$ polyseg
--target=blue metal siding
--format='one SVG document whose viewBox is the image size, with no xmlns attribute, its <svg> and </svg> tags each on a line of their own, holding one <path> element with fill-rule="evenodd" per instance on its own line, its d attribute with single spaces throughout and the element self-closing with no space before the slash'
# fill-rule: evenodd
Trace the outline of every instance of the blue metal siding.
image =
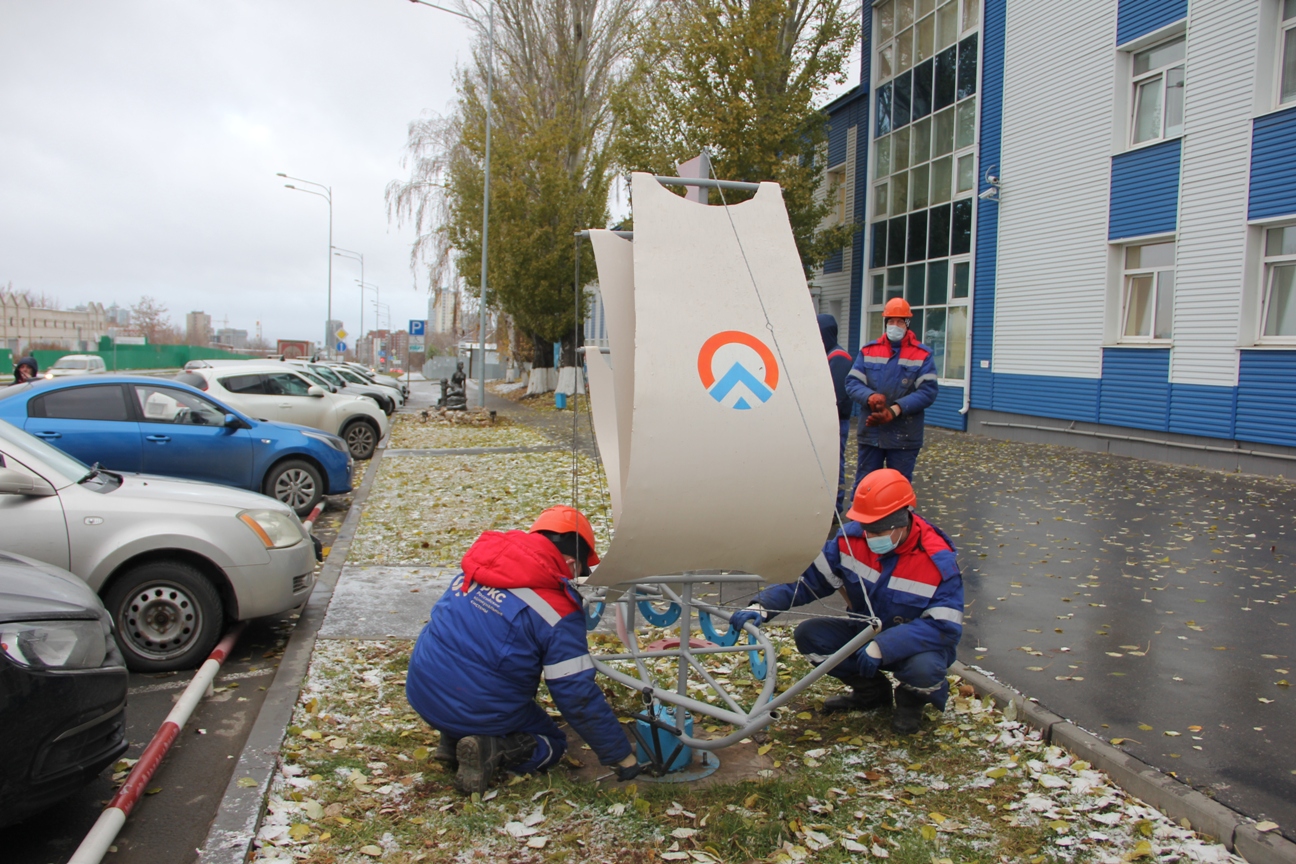
<svg viewBox="0 0 1296 864">
<path fill-rule="evenodd" d="M 989 366 L 993 356 L 993 345 L 999 204 L 978 200 L 976 210 L 971 363 L 969 373 L 972 408 L 993 409 L 995 400 L 995 379 Z M 983 178 L 990 167 L 998 168 L 1001 156 L 1006 0 L 986 0 L 982 32 L 981 124 L 979 150 L 980 193 L 989 187 Z"/>
<path fill-rule="evenodd" d="M 1234 418 L 1237 400 L 1237 389 L 1229 387 L 1173 383 L 1171 387 L 1169 418 L 1169 431 L 1177 434 L 1194 435 L 1230 439 L 1234 437 Z"/>
<path fill-rule="evenodd" d="M 1117 45 L 1124 44 L 1187 17 L 1187 0 L 1120 0 L 1118 10 Z"/>
<path fill-rule="evenodd" d="M 966 431 L 966 415 L 958 413 L 962 407 L 964 388 L 955 386 L 941 386 L 936 401 L 925 411 L 924 424 L 952 429 L 959 431 Z"/>
<path fill-rule="evenodd" d="M 847 158 L 847 130 L 849 126 L 854 125 L 853 118 L 854 111 L 840 109 L 831 113 L 828 128 L 827 167 L 833 167 L 845 162 Z"/>
<path fill-rule="evenodd" d="M 1112 160 L 1109 225 L 1109 239 L 1115 240 L 1176 231 L 1177 223 L 1181 148 L 1182 138 L 1169 141 L 1114 156 Z"/>
<path fill-rule="evenodd" d="M 827 274 L 832 273 L 837 273 L 842 272 L 844 256 L 843 250 L 838 250 L 826 259 L 823 265 L 823 273 Z"/>
<path fill-rule="evenodd" d="M 1236 437 L 1240 440 L 1296 447 L 1296 351 L 1251 351 L 1243 350 L 1240 357 L 1236 423 Z"/>
<path fill-rule="evenodd" d="M 1103 360 L 1099 407 L 1099 421 L 1105 424 L 1161 431 L 1167 431 L 1170 396 L 1169 371 L 1170 349 L 1124 349 L 1108 348 L 1103 350 Z"/>
<path fill-rule="evenodd" d="M 993 405 L 987 407 L 997 411 L 1098 423 L 1098 406 L 1101 379 L 1009 374 L 994 374 Z"/>
<path fill-rule="evenodd" d="M 1259 219 L 1296 213 L 1296 108 L 1262 116 L 1254 120 L 1248 219 Z"/>
</svg>

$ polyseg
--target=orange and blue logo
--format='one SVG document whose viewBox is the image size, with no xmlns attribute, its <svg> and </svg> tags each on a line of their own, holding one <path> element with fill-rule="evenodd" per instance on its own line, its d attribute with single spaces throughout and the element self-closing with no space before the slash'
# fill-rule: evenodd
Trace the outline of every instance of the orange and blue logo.
<svg viewBox="0 0 1296 864">
<path fill-rule="evenodd" d="M 773 353 L 765 343 L 750 334 L 740 331 L 722 331 L 706 340 L 698 355 L 698 372 L 701 382 L 711 396 L 722 405 L 739 410 L 748 410 L 769 400 L 777 387 L 779 379 L 779 369 Z"/>
</svg>

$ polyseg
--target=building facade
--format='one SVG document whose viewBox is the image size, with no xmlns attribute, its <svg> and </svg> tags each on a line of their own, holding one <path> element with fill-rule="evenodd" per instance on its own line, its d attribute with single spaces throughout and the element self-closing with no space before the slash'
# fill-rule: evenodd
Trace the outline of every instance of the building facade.
<svg viewBox="0 0 1296 864">
<path fill-rule="evenodd" d="M 848 188 L 843 206 L 861 225 L 856 244 L 815 278 L 821 312 L 840 301 L 856 344 L 878 337 L 885 300 L 903 295 L 915 310 L 912 328 L 935 352 L 942 392 L 927 422 L 983 434 L 1048 441 L 1215 467 L 1291 474 L 1296 462 L 1296 268 L 1296 0 L 1099 0 L 1076 4 L 1045 4 L 1016 0 L 882 0 L 864 8 L 865 54 L 859 88 L 828 106 L 832 127 L 825 190 L 840 176 Z"/>
<path fill-rule="evenodd" d="M 185 325 L 185 332 L 186 344 L 202 346 L 206 346 L 213 340 L 211 315 L 201 311 L 194 311 L 186 314 Z"/>
<path fill-rule="evenodd" d="M 453 288 L 437 288 L 429 300 L 428 313 L 428 328 L 430 333 L 454 333 L 460 327 L 459 308 L 459 292 Z"/>
<path fill-rule="evenodd" d="M 103 304 L 93 303 L 68 310 L 43 308 L 31 305 L 26 296 L 0 291 L 0 347 L 7 348 L 16 357 L 36 347 L 64 349 L 74 351 L 95 350 L 101 337 L 108 334 L 110 324 Z"/>
</svg>

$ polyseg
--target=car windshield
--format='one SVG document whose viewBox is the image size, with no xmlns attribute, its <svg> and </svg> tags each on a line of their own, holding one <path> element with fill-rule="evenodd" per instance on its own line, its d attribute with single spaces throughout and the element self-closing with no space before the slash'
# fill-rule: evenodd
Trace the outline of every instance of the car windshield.
<svg viewBox="0 0 1296 864">
<path fill-rule="evenodd" d="M 90 467 L 62 451 L 20 430 L 6 422 L 0 420 L 0 444 L 15 451 L 15 457 L 21 461 L 23 456 L 28 456 L 59 475 L 59 479 L 69 483 L 76 483 L 86 477 L 91 471 Z"/>
<path fill-rule="evenodd" d="M 52 369 L 59 369 L 82 370 L 88 369 L 88 361 L 84 359 L 77 359 L 65 357 L 59 359 L 53 364 Z"/>
<path fill-rule="evenodd" d="M 333 370 L 323 366 L 314 366 L 310 368 L 319 375 L 332 382 L 335 386 L 342 387 L 346 387 L 346 382 L 339 378 Z"/>
<path fill-rule="evenodd" d="M 304 370 L 305 369 L 299 371 L 314 383 L 319 385 L 332 392 L 334 385 L 330 384 L 320 376 L 309 370 Z"/>
<path fill-rule="evenodd" d="M 349 370 L 342 370 L 338 369 L 336 373 L 351 383 L 362 384 L 367 383 L 359 375 Z"/>
</svg>

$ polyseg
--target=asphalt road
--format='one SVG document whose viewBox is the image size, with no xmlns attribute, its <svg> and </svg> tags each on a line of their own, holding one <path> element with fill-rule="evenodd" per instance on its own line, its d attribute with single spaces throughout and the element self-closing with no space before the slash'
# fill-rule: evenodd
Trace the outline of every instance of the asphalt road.
<svg viewBox="0 0 1296 864">
<path fill-rule="evenodd" d="M 284 615 L 252 621 L 218 676 L 213 697 L 203 700 L 148 786 L 159 791 L 141 798 L 115 843 L 116 852 L 105 859 L 113 864 L 187 864 L 194 861 L 217 811 L 235 765 L 278 664 L 278 658 L 298 616 L 293 611 Z M 108 769 L 82 791 L 34 817 L 0 831 L 0 858 L 11 864 L 62 864 L 68 860 L 118 786 Z M 125 758 L 137 758 L 171 709 L 192 676 L 192 671 L 157 675 L 131 674 L 126 715 L 129 749 Z M 326 499 L 327 506 L 314 530 L 326 547 L 330 546 L 350 506 L 352 495 Z"/>
</svg>

